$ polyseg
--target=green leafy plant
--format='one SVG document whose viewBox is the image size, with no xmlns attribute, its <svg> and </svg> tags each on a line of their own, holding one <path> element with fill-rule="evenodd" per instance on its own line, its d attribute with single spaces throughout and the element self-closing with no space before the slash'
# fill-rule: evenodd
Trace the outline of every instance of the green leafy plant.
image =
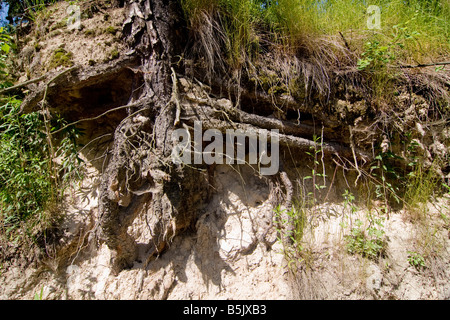
<svg viewBox="0 0 450 320">
<path fill-rule="evenodd" d="M 356 198 L 355 197 L 349 190 L 345 190 L 344 194 L 342 195 L 344 199 L 344 210 L 350 208 L 350 214 L 352 215 L 357 212 L 358 209 L 354 202 Z"/>
<path fill-rule="evenodd" d="M 78 146 L 77 141 L 83 132 L 74 126 L 67 126 L 67 122 L 60 117 L 55 117 L 50 121 L 46 121 L 42 112 L 20 113 L 20 106 L 22 101 L 14 97 L 2 96 L 0 104 L 0 233 L 2 243 L 13 244 L 25 249 L 33 244 L 39 247 L 45 245 L 48 234 L 59 217 L 59 207 L 63 198 L 64 191 L 69 185 L 82 177 L 82 162 L 78 155 Z M 2 29 L 0 31 L 0 88 L 8 87 L 12 85 L 8 71 L 7 62 L 14 46 L 11 36 Z M 63 49 L 59 49 L 54 52 L 53 63 L 60 65 L 71 63 L 71 55 Z M 46 4 L 42 1 L 35 1 L 36 8 L 26 7 L 34 12 Z M 24 1 L 24 5 L 28 6 L 30 2 Z M 57 135 L 49 133 L 58 130 Z M 48 145 L 52 140 L 52 148 Z"/>
<path fill-rule="evenodd" d="M 363 227 L 363 222 L 359 219 L 355 221 L 355 226 L 350 230 L 350 235 L 345 236 L 347 251 L 352 254 L 359 254 L 364 257 L 375 260 L 383 254 L 385 247 L 384 236 L 385 232 L 384 230 L 383 219 L 370 216 L 369 219 L 369 226 L 366 228 Z"/>
<path fill-rule="evenodd" d="M 403 179 L 403 177 L 399 172 L 399 170 L 392 165 L 393 161 L 402 158 L 387 150 L 388 151 L 381 152 L 375 157 L 370 169 L 370 173 L 374 180 L 376 198 L 384 202 L 385 205 L 384 210 L 387 215 L 390 201 L 393 200 L 397 203 L 401 203 L 400 192 L 400 183 Z"/>
<path fill-rule="evenodd" d="M 275 218 L 279 223 L 276 228 L 278 236 L 277 240 L 283 244 L 284 248 L 283 252 L 288 263 L 288 267 L 294 270 L 294 267 L 302 263 L 308 266 L 311 263 L 312 255 L 311 251 L 303 245 L 302 240 L 307 221 L 306 210 L 299 208 L 292 208 L 289 210 L 281 209 L 281 206 L 277 206 L 274 210 Z M 289 238 L 290 242 L 290 246 L 286 246 L 284 239 Z"/>
<path fill-rule="evenodd" d="M 82 132 L 73 127 L 68 127 L 59 135 L 56 156 L 62 161 L 58 165 L 50 155 L 50 152 L 42 114 L 38 112 L 20 114 L 20 100 L 9 98 L 7 103 L 0 107 L 0 218 L 3 227 L 1 236 L 5 237 L 10 241 L 20 243 L 25 240 L 35 242 L 44 236 L 47 229 L 51 228 L 57 218 L 57 206 L 61 199 L 64 189 L 68 184 L 81 176 L 81 160 L 78 156 L 76 140 Z M 54 124 L 56 129 L 61 127 L 65 122 L 61 120 L 55 120 Z"/>
<path fill-rule="evenodd" d="M 384 222 L 384 218 L 376 217 L 369 213 L 367 218 L 369 223 L 366 229 L 363 222 L 358 218 L 350 230 L 350 234 L 344 236 L 347 251 L 351 254 L 357 254 L 370 259 L 375 260 L 384 253 L 385 247 L 384 234 L 385 234 L 383 222 Z M 344 207 L 346 208 L 350 207 L 352 216 L 358 209 L 354 203 L 355 197 L 347 189 L 343 195 L 344 199 Z M 341 222 L 341 227 L 347 228 L 347 224 Z"/>
<path fill-rule="evenodd" d="M 386 44 L 382 44 L 380 40 L 376 39 L 366 42 L 364 46 L 364 51 L 361 55 L 361 57 L 358 61 L 357 65 L 359 70 L 369 70 L 374 71 L 383 69 L 390 63 L 394 62 L 397 58 L 401 50 L 399 49 L 404 49 L 409 41 L 415 41 L 420 34 L 418 31 L 410 31 L 408 25 L 416 19 L 417 15 L 417 11 L 412 19 L 398 25 L 393 25 L 392 30 L 391 37 Z"/>
<path fill-rule="evenodd" d="M 0 88 L 4 88 L 12 85 L 12 82 L 10 80 L 9 74 L 7 66 L 7 58 L 9 53 L 10 53 L 12 46 L 12 41 L 11 36 L 7 33 L 6 33 L 4 28 L 0 28 Z"/>
<path fill-rule="evenodd" d="M 368 69 L 373 70 L 378 70 L 384 67 L 389 63 L 393 61 L 395 58 L 394 54 L 390 51 L 390 46 L 381 45 L 379 41 L 375 40 L 373 41 L 369 41 L 365 43 L 365 51 L 361 54 L 361 58 L 358 60 L 357 64 L 358 70 L 364 70 Z"/>
<path fill-rule="evenodd" d="M 43 285 L 39 293 L 35 293 L 34 298 L 34 300 L 43 300 L 43 292 L 44 288 Z"/>
<path fill-rule="evenodd" d="M 323 164 L 323 160 L 321 163 L 319 156 L 321 154 L 323 154 L 323 150 L 322 146 L 323 146 L 321 137 L 314 135 L 313 139 L 315 145 L 310 147 L 310 151 L 305 152 L 311 158 L 313 162 L 313 166 L 311 170 L 311 175 L 303 178 L 303 180 L 311 180 L 313 187 L 313 191 L 308 193 L 308 197 L 310 198 L 310 204 L 315 205 L 317 201 L 317 193 L 326 188 L 326 177 L 325 170 Z M 320 178 L 323 178 L 323 183 L 319 182 Z M 318 167 L 322 165 L 322 168 Z M 319 172 L 321 168 L 322 172 Z"/>
<path fill-rule="evenodd" d="M 292 234 L 283 234 L 284 230 L 280 228 L 277 229 L 278 233 L 284 236 L 288 236 L 292 242 L 292 243 L 297 244 L 300 242 L 303 236 L 303 232 L 306 222 L 306 216 L 304 210 L 298 210 L 294 208 L 287 210 L 286 209 L 282 210 L 280 206 L 277 206 L 274 210 L 275 216 L 278 222 L 279 220 L 282 226 L 286 226 L 290 223 L 293 223 L 293 230 Z"/>
<path fill-rule="evenodd" d="M 0 206 L 2 210 L 2 219 L 8 227 L 7 231 L 12 231 L 20 226 L 20 222 L 34 216 L 39 216 L 52 195 L 51 174 L 48 169 L 48 154 L 45 134 L 42 130 L 42 119 L 39 113 L 34 113 L 19 115 L 20 100 L 10 99 L 8 103 L 0 107 L 1 118 L 0 123 Z"/>
<path fill-rule="evenodd" d="M 365 71 L 368 75 L 369 82 L 376 97 L 386 97 L 390 95 L 390 91 L 391 83 L 396 77 L 399 72 L 397 68 L 392 68 L 393 65 L 408 61 L 414 54 L 416 47 L 411 45 L 417 38 L 420 34 L 415 31 L 410 31 L 408 26 L 417 16 L 417 11 L 413 18 L 403 23 L 392 26 L 390 36 L 387 30 L 381 34 L 374 34 L 369 41 L 365 42 L 363 47 L 363 51 L 357 62 L 357 69 L 361 71 Z"/>
<path fill-rule="evenodd" d="M 420 254 L 416 252 L 412 251 L 407 251 L 408 255 L 407 261 L 408 259 L 409 264 L 418 270 L 425 268 L 426 266 L 424 257 Z"/>
</svg>

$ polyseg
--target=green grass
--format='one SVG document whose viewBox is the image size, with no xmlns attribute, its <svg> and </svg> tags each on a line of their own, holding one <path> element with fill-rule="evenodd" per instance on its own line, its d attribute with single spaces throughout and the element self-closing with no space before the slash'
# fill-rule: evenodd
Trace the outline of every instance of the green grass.
<svg viewBox="0 0 450 320">
<path fill-rule="evenodd" d="M 403 43 L 404 48 L 398 52 L 400 58 L 407 58 L 419 60 L 450 53 L 450 3 L 445 0 L 438 0 L 420 1 L 416 0 L 404 1 L 398 0 L 394 1 L 378 0 L 370 1 L 370 5 L 378 5 L 381 9 L 381 30 L 369 30 L 367 24 L 368 19 L 366 1 L 330 0 L 319 6 L 318 1 L 304 0 L 281 0 L 275 5 L 269 6 L 265 15 L 265 20 L 277 31 L 282 35 L 290 39 L 289 43 L 299 41 L 307 35 L 319 36 L 339 36 L 339 31 L 346 37 L 352 49 L 364 50 L 364 44 L 372 39 L 378 39 L 384 46 L 397 37 L 398 33 L 405 33 L 404 38 L 414 37 L 413 41 Z"/>
<path fill-rule="evenodd" d="M 434 169 L 425 170 L 423 164 L 418 163 L 413 166 L 413 171 L 409 173 L 406 180 L 405 201 L 407 203 L 408 211 L 413 221 L 422 221 L 426 219 L 428 211 L 426 205 L 436 193 L 436 191 L 440 185 L 440 179 L 433 170 Z"/>
<path fill-rule="evenodd" d="M 268 71 L 277 73 L 276 87 L 289 90 L 265 91 L 272 96 L 280 95 L 287 91 L 300 102 L 310 100 L 313 96 L 325 102 L 333 91 L 334 74 L 346 69 L 349 82 L 357 82 L 364 91 L 370 92 L 372 98 L 381 107 L 392 101 L 396 84 L 401 79 L 410 78 L 409 73 L 422 70 L 400 69 L 401 65 L 412 65 L 448 61 L 450 53 L 450 5 L 447 0 L 420 0 L 399 1 L 374 0 L 369 4 L 379 6 L 381 13 L 381 29 L 368 29 L 369 16 L 366 2 L 361 0 L 331 0 L 323 1 L 301 0 L 215 0 L 181 0 L 182 7 L 191 32 L 191 49 L 189 58 L 199 61 L 202 57 L 208 80 L 213 75 L 228 75 L 234 83 L 240 84 L 243 74 L 257 86 L 262 87 Z M 438 88 L 436 98 L 445 90 L 445 79 L 430 84 L 430 88 Z M 263 60 L 270 53 L 271 59 Z"/>
<path fill-rule="evenodd" d="M 228 58 L 235 62 L 242 58 L 244 52 L 248 53 L 261 38 L 263 33 L 271 32 L 270 41 L 288 50 L 295 52 L 304 47 L 310 45 L 311 39 L 319 37 L 330 37 L 330 39 L 340 39 L 342 34 L 352 49 L 360 54 L 365 51 L 365 43 L 375 40 L 379 41 L 381 46 L 386 46 L 397 40 L 399 45 L 391 48 L 396 61 L 423 63 L 448 56 L 450 48 L 450 3 L 446 0 L 435 0 L 421 1 L 417 0 L 401 1 L 374 0 L 369 3 L 381 7 L 381 30 L 369 30 L 367 26 L 368 15 L 365 1 L 338 0 L 329 0 L 325 2 L 306 0 L 280 0 L 276 1 L 260 0 L 221 0 L 217 1 L 207 0 L 182 0 L 181 3 L 192 30 L 200 30 L 205 14 L 213 18 L 220 16 L 220 22 L 228 39 Z"/>
<path fill-rule="evenodd" d="M 252 55 L 252 53 L 258 46 L 258 41 L 256 29 L 256 25 L 260 20 L 258 7 L 256 1 L 250 0 L 221 0 L 217 1 L 209 0 L 181 0 L 183 10 L 191 28 L 195 32 L 200 32 L 200 42 L 203 46 L 204 54 L 210 57 L 223 58 L 232 68 L 241 66 L 245 61 L 247 55 Z M 224 58 L 220 52 L 224 47 L 226 54 Z M 211 58 L 208 62 L 214 64 Z"/>
</svg>

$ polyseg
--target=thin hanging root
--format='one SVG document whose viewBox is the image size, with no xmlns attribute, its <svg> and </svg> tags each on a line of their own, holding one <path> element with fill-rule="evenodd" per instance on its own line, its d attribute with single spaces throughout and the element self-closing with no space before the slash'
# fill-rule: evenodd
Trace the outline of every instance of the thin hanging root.
<svg viewBox="0 0 450 320">
<path fill-rule="evenodd" d="M 362 173 L 359 168 L 356 155 L 355 150 L 353 139 L 353 133 L 352 126 L 349 126 L 350 138 L 350 144 L 354 161 L 355 165 L 355 169 L 357 170 L 358 174 L 358 175 L 355 181 L 355 187 L 357 187 L 358 181 L 362 175 Z"/>
<path fill-rule="evenodd" d="M 168 103 L 174 103 L 176 107 L 176 114 L 174 124 L 174 126 L 178 126 L 180 122 L 181 111 L 181 107 L 179 98 L 178 87 L 178 83 L 175 71 L 171 66 L 172 75 L 171 75 L 173 87 L 172 92 L 171 99 Z"/>
<path fill-rule="evenodd" d="M 282 218 L 286 223 L 286 231 L 284 235 L 284 241 L 285 245 L 291 245 L 293 242 L 294 233 L 295 229 L 295 223 L 293 220 L 292 216 L 287 213 L 292 210 L 293 186 L 286 172 L 280 172 L 280 178 L 284 185 L 286 190 L 285 209 L 282 214 Z"/>
<path fill-rule="evenodd" d="M 292 206 L 293 191 L 293 187 L 292 183 L 289 178 L 286 172 L 281 172 L 280 175 L 282 181 L 286 189 L 286 196 L 285 205 L 287 210 L 291 210 Z"/>
</svg>

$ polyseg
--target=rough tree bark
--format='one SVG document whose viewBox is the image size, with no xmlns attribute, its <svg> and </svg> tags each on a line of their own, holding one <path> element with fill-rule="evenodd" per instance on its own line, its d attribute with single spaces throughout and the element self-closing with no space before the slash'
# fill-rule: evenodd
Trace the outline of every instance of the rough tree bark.
<svg viewBox="0 0 450 320">
<path fill-rule="evenodd" d="M 108 162 L 107 168 L 102 180 L 99 206 L 101 231 L 101 236 L 115 253 L 112 263 L 117 272 L 123 268 L 131 266 L 137 254 L 135 241 L 127 233 L 127 229 L 139 211 L 144 210 L 151 213 L 149 224 L 153 237 L 147 252 L 150 257 L 164 249 L 166 243 L 178 230 L 189 226 L 197 208 L 208 196 L 208 185 L 207 176 L 198 170 L 177 167 L 170 162 L 172 147 L 171 134 L 174 127 L 176 107 L 171 101 L 172 86 L 171 77 L 171 62 L 176 53 L 176 45 L 182 43 L 182 39 L 176 38 L 180 15 L 177 2 L 158 0 L 130 1 L 126 6 L 128 17 L 124 24 L 125 41 L 141 60 L 137 73 L 142 73 L 144 78 L 144 87 L 138 100 L 146 99 L 147 105 L 122 121 L 115 132 L 113 152 Z"/>
</svg>

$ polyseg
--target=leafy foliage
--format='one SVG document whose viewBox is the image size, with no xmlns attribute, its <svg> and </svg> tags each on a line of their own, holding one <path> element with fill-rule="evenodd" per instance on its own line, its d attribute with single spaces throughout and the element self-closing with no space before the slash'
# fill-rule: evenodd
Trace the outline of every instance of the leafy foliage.
<svg viewBox="0 0 450 320">
<path fill-rule="evenodd" d="M 59 207 L 67 187 L 82 177 L 82 166 L 83 162 L 79 157 L 77 140 L 84 133 L 79 129 L 73 126 L 68 126 L 66 121 L 57 115 L 53 115 L 51 120 L 47 119 L 42 112 L 34 112 L 23 115 L 20 111 L 20 106 L 22 101 L 15 97 L 4 96 L 0 98 L 0 237 L 7 244 L 35 243 L 41 246 L 45 242 L 47 230 L 53 227 L 58 217 Z M 10 56 L 14 48 L 13 37 L 2 29 L 0 31 L 0 89 L 12 86 L 13 75 L 8 74 Z M 10 3 L 10 13 L 18 14 L 18 6 L 28 13 L 27 19 L 53 1 L 33 0 Z M 55 65 L 71 65 L 70 54 L 64 51 L 57 51 L 53 57 Z M 57 130 L 58 134 L 51 134 Z"/>
<path fill-rule="evenodd" d="M 20 100 L 12 99 L 0 109 L 1 120 L 0 129 L 0 204 L 2 211 L 2 219 L 5 225 L 9 226 L 8 231 L 13 230 L 19 226 L 21 221 L 25 221 L 31 217 L 41 214 L 52 195 L 51 173 L 48 166 L 48 152 L 45 134 L 42 130 L 43 120 L 38 113 L 19 115 Z"/>
<path fill-rule="evenodd" d="M 412 251 L 408 251 L 408 257 L 407 259 L 410 265 L 414 267 L 418 270 L 425 268 L 426 266 L 424 257 L 420 254 L 416 252 Z"/>
<path fill-rule="evenodd" d="M 364 224 L 359 218 L 354 221 L 354 226 L 351 227 L 349 234 L 345 235 L 345 245 L 349 254 L 357 254 L 370 259 L 375 260 L 384 254 L 385 248 L 386 247 L 384 225 L 383 226 L 384 218 L 375 216 L 368 212 L 366 218 L 369 225 L 366 228 Z M 354 203 L 355 199 L 354 195 L 350 192 L 347 189 L 343 195 L 344 199 L 344 208 L 349 209 L 352 217 L 357 212 L 358 208 Z M 347 223 L 342 222 L 341 227 L 346 228 L 348 227 Z"/>
<path fill-rule="evenodd" d="M 375 191 L 376 197 L 385 203 L 385 211 L 392 199 L 397 203 L 401 202 L 399 195 L 400 190 L 399 185 L 403 178 L 402 174 L 399 171 L 393 164 L 395 160 L 399 160 L 403 159 L 389 150 L 385 150 L 380 152 L 375 158 L 370 169 L 371 176 L 375 178 Z"/>
<path fill-rule="evenodd" d="M 7 67 L 7 57 L 10 52 L 12 45 L 11 40 L 11 36 L 7 33 L 4 30 L 4 28 L 0 28 L 0 88 L 4 88 L 8 86 L 11 86 L 12 84 L 9 78 L 9 75 Z"/>
<path fill-rule="evenodd" d="M 307 222 L 306 209 L 298 206 L 295 206 L 289 210 L 283 209 L 278 205 L 274 210 L 274 214 L 277 221 L 279 221 L 279 226 L 276 228 L 278 236 L 277 240 L 284 245 L 283 239 L 289 237 L 291 244 L 290 246 L 285 246 L 283 252 L 288 262 L 288 266 L 293 270 L 301 265 L 309 266 L 312 262 L 312 254 L 311 249 L 304 245 L 302 240 L 305 230 Z M 286 232 L 285 228 L 290 226 L 288 225 L 293 222 L 292 232 Z"/>
<path fill-rule="evenodd" d="M 326 188 L 326 175 L 323 160 L 322 158 L 320 163 L 319 158 L 320 154 L 323 154 L 322 145 L 323 142 L 321 137 L 314 135 L 313 137 L 314 145 L 310 147 L 310 151 L 305 152 L 310 158 L 313 162 L 313 166 L 311 170 L 311 175 L 303 177 L 303 180 L 311 180 L 313 187 L 313 192 L 308 193 L 308 197 L 310 197 L 310 203 L 314 206 L 318 200 L 317 193 Z M 319 179 L 323 179 L 323 184 L 320 183 Z M 320 169 L 323 169 L 321 174 Z"/>
<path fill-rule="evenodd" d="M 21 241 L 24 233 L 16 233 L 18 229 L 25 225 L 28 235 L 32 236 L 33 230 L 44 230 L 52 225 L 54 218 L 51 212 L 60 200 L 65 187 L 72 179 L 81 177 L 80 166 L 82 162 L 77 153 L 77 145 L 76 140 L 81 133 L 78 129 L 70 127 L 62 134 L 58 149 L 55 156 L 61 159 L 61 164 L 57 165 L 49 153 L 47 135 L 44 129 L 44 120 L 41 113 L 37 112 L 26 114 L 20 114 L 20 105 L 21 101 L 10 97 L 8 102 L 0 108 L 0 202 L 1 214 L 0 218 L 3 226 L 6 226 L 5 236 L 16 241 Z M 66 122 L 56 119 L 55 128 L 62 126 Z M 62 190 L 59 194 L 56 190 Z"/>
<path fill-rule="evenodd" d="M 370 217 L 370 225 L 365 229 L 361 220 L 356 220 L 356 226 L 352 227 L 350 235 L 346 235 L 346 244 L 348 252 L 352 254 L 359 254 L 370 259 L 376 259 L 384 253 L 385 244 L 383 239 L 384 235 L 383 224 L 383 219 L 380 218 Z"/>
<path fill-rule="evenodd" d="M 370 42 L 370 41 L 365 44 L 366 50 L 361 54 L 362 58 L 358 60 L 358 70 L 364 70 L 370 68 L 373 70 L 382 67 L 386 66 L 387 63 L 392 62 L 395 58 L 391 51 L 389 50 L 389 46 L 384 46 L 380 45 L 380 42 L 375 40 L 376 41 Z"/>
<path fill-rule="evenodd" d="M 45 8 L 49 4 L 55 3 L 56 0 L 5 0 L 3 1 L 9 4 L 8 18 L 12 24 L 14 18 L 21 16 L 27 19 L 34 20 L 36 13 Z"/>
</svg>

